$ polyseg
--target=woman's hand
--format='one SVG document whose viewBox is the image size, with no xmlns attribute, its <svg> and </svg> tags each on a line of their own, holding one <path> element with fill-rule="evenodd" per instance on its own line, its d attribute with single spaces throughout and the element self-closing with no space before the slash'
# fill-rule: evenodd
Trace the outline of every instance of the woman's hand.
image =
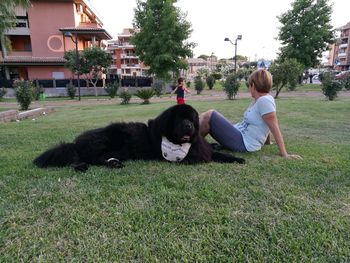
<svg viewBox="0 0 350 263">
<path fill-rule="evenodd" d="M 302 160 L 303 159 L 300 155 L 294 154 L 288 154 L 282 157 L 285 157 L 283 158 L 289 159 Z"/>
</svg>

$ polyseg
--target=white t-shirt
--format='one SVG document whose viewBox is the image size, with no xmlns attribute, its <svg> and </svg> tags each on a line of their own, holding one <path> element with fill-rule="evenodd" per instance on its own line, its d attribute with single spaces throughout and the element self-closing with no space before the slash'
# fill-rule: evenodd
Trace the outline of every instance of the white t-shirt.
<svg viewBox="0 0 350 263">
<path fill-rule="evenodd" d="M 251 152 L 256 151 L 261 149 L 265 142 L 269 133 L 269 129 L 267 125 L 262 118 L 263 115 L 276 111 L 276 107 L 274 99 L 271 95 L 266 95 L 261 97 L 260 97 L 250 105 L 244 113 L 244 117 L 242 121 L 234 125 L 242 134 L 244 143 L 247 151 Z"/>
</svg>

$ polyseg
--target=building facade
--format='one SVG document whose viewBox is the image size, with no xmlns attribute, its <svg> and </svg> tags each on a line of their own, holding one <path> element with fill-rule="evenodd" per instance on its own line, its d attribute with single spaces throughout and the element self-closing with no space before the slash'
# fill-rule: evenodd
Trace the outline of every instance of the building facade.
<svg viewBox="0 0 350 263">
<path fill-rule="evenodd" d="M 336 39 L 336 43 L 332 45 L 331 51 L 330 51 L 328 59 L 329 59 L 328 63 L 335 69 L 344 71 L 350 69 L 350 22 L 345 25 L 337 29 L 340 31 L 339 37 Z"/>
<path fill-rule="evenodd" d="M 117 39 L 106 41 L 108 42 L 107 51 L 111 54 L 113 58 L 113 62 L 110 68 L 110 74 L 120 75 L 121 77 L 128 76 L 146 76 L 147 71 L 148 67 L 147 67 L 140 61 L 138 57 L 135 53 L 134 44 L 133 46 L 130 42 L 131 35 L 132 37 L 131 29 L 123 29 L 123 32 L 117 36 Z"/>
<path fill-rule="evenodd" d="M 101 20 L 97 16 L 93 8 L 87 0 L 31 0 L 31 5 L 27 10 L 19 7 L 16 10 L 17 22 L 16 27 L 8 30 L 1 36 L 0 63 L 0 78 L 8 80 L 22 79 L 26 80 L 45 79 L 49 80 L 54 79 L 68 79 L 74 77 L 71 71 L 64 67 L 65 62 L 64 55 L 64 51 L 77 49 L 82 50 L 85 48 L 93 46 L 101 46 L 101 41 L 113 38 L 103 28 Z"/>
</svg>

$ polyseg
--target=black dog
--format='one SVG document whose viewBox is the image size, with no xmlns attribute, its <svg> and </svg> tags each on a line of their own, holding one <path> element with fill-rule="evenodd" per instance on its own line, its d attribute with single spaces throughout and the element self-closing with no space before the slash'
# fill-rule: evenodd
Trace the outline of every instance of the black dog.
<svg viewBox="0 0 350 263">
<path fill-rule="evenodd" d="M 244 163 L 244 159 L 238 158 L 231 155 L 213 151 L 211 147 L 199 133 L 199 119 L 197 111 L 190 106 L 184 104 L 170 107 L 154 119 L 149 120 L 147 125 L 143 123 L 113 123 L 108 126 L 88 131 L 78 136 L 73 143 L 63 143 L 45 152 L 35 159 L 33 163 L 39 167 L 55 167 L 72 166 L 75 170 L 85 172 L 89 165 L 104 165 L 111 168 L 119 168 L 123 167 L 122 161 L 139 159 L 146 160 L 168 160 L 187 164 L 191 164 L 214 161 L 217 162 L 234 163 L 232 162 Z"/>
</svg>

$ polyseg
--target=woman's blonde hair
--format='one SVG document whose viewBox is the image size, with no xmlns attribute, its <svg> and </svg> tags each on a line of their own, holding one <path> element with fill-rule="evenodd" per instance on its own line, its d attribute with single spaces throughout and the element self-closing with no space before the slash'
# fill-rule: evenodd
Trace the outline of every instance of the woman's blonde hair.
<svg viewBox="0 0 350 263">
<path fill-rule="evenodd" d="M 255 89 L 259 92 L 263 93 L 267 93 L 271 90 L 272 86 L 272 77 L 271 73 L 264 69 L 258 69 L 260 70 L 256 70 L 249 76 L 248 81 L 249 86 L 252 86 L 254 83 Z"/>
</svg>

